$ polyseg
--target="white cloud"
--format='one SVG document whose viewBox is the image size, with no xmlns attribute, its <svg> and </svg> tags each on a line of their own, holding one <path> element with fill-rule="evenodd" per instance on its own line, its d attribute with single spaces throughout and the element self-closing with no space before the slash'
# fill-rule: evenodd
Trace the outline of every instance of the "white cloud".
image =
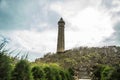
<svg viewBox="0 0 120 80">
<path fill-rule="evenodd" d="M 103 4 L 108 12 L 110 12 L 113 17 L 112 18 L 114 22 L 120 21 L 120 15 L 119 17 L 120 9 L 120 0 L 109 0 L 111 1 L 107 0 L 102 0 L 104 1 Z"/>
<path fill-rule="evenodd" d="M 66 47 L 67 49 L 72 47 L 79 46 L 97 46 L 101 45 L 102 41 L 108 37 L 110 37 L 113 33 L 114 32 L 113 27 L 113 23 L 111 19 L 111 14 L 108 13 L 105 9 L 100 6 L 101 0 L 99 1 L 88 0 L 77 0 L 73 1 L 73 0 L 71 1 L 67 1 L 63 3 L 61 2 L 54 3 L 51 5 L 51 9 L 57 12 L 62 16 L 63 16 L 66 21 L 66 24 L 70 23 L 69 24 L 71 25 L 66 25 L 68 29 L 66 29 Z M 71 38 L 72 36 L 72 40 Z M 70 28 L 72 29 L 69 29 Z"/>
<path fill-rule="evenodd" d="M 21 51 L 21 52 L 20 56 L 25 55 L 28 51 L 29 55 L 29 60 L 32 61 L 36 58 L 40 58 L 40 57 L 44 56 L 45 53 L 52 52 L 56 52 L 57 40 L 57 29 L 56 31 L 51 29 L 52 30 L 41 31 L 43 32 L 39 31 L 35 30 L 36 29 L 32 29 L 30 30 L 22 30 L 8 31 L 7 33 L 4 31 L 2 31 L 2 35 L 5 35 L 3 36 L 10 39 L 10 40 L 7 46 L 8 50 L 10 47 L 10 50 L 15 50 L 15 52 L 11 55 L 16 56 L 14 55 L 18 54 L 19 51 Z M 0 40 L 2 40 L 2 37 L 0 37 Z"/>
<path fill-rule="evenodd" d="M 100 5 L 101 1 L 102 0 L 97 1 L 89 0 L 64 0 L 66 1 L 61 2 L 63 1 L 58 1 L 51 4 L 50 7 L 51 10 L 55 11 L 61 15 L 62 13 L 62 16 L 70 17 L 75 15 L 79 13 L 77 12 L 81 12 L 80 11 L 85 9 L 86 8 L 90 6 L 97 7 Z"/>
<path fill-rule="evenodd" d="M 31 53 L 32 51 L 32 55 L 39 55 L 39 57 L 44 55 L 45 53 L 50 52 L 55 52 L 56 50 L 56 38 L 57 34 L 56 34 L 57 32 L 52 30 L 40 32 L 32 30 L 24 30 L 22 31 L 15 31 L 11 33 L 12 43 L 13 41 L 14 45 L 16 48 L 25 50 Z M 15 42 L 17 43 L 14 43 Z"/>
</svg>

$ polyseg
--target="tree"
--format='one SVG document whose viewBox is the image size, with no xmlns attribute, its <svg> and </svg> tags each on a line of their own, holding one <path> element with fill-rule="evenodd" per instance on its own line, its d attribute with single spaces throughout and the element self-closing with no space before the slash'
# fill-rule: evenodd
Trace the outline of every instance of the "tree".
<svg viewBox="0 0 120 80">
<path fill-rule="evenodd" d="M 14 70 L 12 74 L 12 80 L 33 80 L 32 75 L 32 74 L 29 62 L 27 60 L 23 59 L 21 59 L 16 65 Z"/>
</svg>

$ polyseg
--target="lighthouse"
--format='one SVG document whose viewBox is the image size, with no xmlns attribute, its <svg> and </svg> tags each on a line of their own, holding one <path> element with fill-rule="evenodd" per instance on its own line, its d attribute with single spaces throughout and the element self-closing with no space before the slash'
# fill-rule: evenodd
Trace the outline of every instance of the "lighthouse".
<svg viewBox="0 0 120 80">
<path fill-rule="evenodd" d="M 65 23 L 63 19 L 64 18 L 60 18 L 60 20 L 58 22 L 58 34 L 57 47 L 57 53 L 63 53 L 65 49 L 65 41 L 64 36 L 65 38 L 64 33 Z"/>
</svg>

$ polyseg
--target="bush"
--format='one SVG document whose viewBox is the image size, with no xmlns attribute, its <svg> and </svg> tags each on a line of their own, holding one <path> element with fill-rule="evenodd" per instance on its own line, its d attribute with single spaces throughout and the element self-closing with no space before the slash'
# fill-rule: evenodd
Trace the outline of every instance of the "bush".
<svg viewBox="0 0 120 80">
<path fill-rule="evenodd" d="M 12 64 L 12 62 L 9 56 L 6 55 L 4 51 L 1 51 L 0 54 L 0 80 L 10 80 L 11 78 Z"/>
<path fill-rule="evenodd" d="M 93 74 L 92 79 L 95 80 L 101 80 L 101 73 L 104 69 L 104 65 L 95 65 L 93 68 Z"/>
<path fill-rule="evenodd" d="M 110 75 L 109 80 L 119 80 L 120 78 L 120 67 L 115 67 L 112 72 L 111 77 Z"/>
<path fill-rule="evenodd" d="M 53 72 L 50 67 L 45 67 L 44 70 L 45 74 L 45 78 L 48 80 L 55 80 L 54 76 L 56 75 L 53 75 Z"/>
<path fill-rule="evenodd" d="M 26 60 L 20 60 L 16 65 L 14 70 L 12 74 L 12 80 L 33 80 L 30 66 L 29 62 Z"/>
<path fill-rule="evenodd" d="M 74 80 L 73 76 L 67 71 L 65 71 L 65 73 L 67 80 Z"/>
<path fill-rule="evenodd" d="M 45 80 L 45 74 L 42 68 L 38 66 L 36 66 L 32 68 L 32 71 L 34 80 Z"/>
<path fill-rule="evenodd" d="M 67 80 L 67 77 L 64 71 L 62 70 L 60 70 L 61 79 L 63 80 Z"/>
<path fill-rule="evenodd" d="M 112 77 L 111 76 L 113 72 L 113 68 L 108 66 L 105 66 L 102 72 L 101 73 L 101 80 L 114 80 L 110 78 Z"/>
<path fill-rule="evenodd" d="M 74 77 L 73 77 L 75 73 L 73 69 L 74 68 L 70 68 L 68 69 L 71 79 L 72 80 L 74 80 Z"/>
<path fill-rule="evenodd" d="M 52 66 L 54 65 L 50 66 L 48 67 L 50 67 L 52 72 L 50 73 L 53 75 L 53 79 L 56 80 L 61 80 L 61 77 L 59 73 L 60 72 L 60 68 L 57 66 Z"/>
<path fill-rule="evenodd" d="M 120 78 L 120 67 L 112 67 L 105 65 L 97 65 L 95 69 L 94 67 L 94 72 L 93 73 L 95 78 L 92 79 L 94 80 L 119 80 Z"/>
<path fill-rule="evenodd" d="M 39 64 L 35 65 L 34 63 L 32 70 L 33 76 L 35 80 L 73 80 L 73 78 L 71 74 L 72 74 L 72 70 L 71 69 L 71 73 L 67 70 L 60 67 L 58 64 L 51 63 L 49 64 Z"/>
</svg>

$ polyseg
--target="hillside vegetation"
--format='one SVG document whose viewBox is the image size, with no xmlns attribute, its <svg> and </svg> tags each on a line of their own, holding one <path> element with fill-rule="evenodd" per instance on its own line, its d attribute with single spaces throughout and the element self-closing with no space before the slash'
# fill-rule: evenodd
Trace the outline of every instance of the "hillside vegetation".
<svg viewBox="0 0 120 80">
<path fill-rule="evenodd" d="M 65 69 L 57 64 L 53 63 L 40 63 L 30 62 L 27 60 L 27 56 L 22 56 L 21 59 L 17 58 L 17 56 L 14 57 L 9 54 L 13 54 L 10 51 L 5 49 L 5 43 L 1 43 L 3 44 L 0 44 L 0 80 L 74 80 L 73 76 L 73 72 L 72 69 Z"/>
<path fill-rule="evenodd" d="M 70 68 L 74 69 L 75 73 L 75 77 L 76 76 L 80 78 L 88 78 L 92 76 L 93 74 L 94 69 L 95 71 L 94 67 L 97 65 L 100 65 L 115 66 L 120 64 L 120 47 L 114 46 L 108 46 L 104 47 L 82 47 L 76 48 L 69 50 L 65 51 L 65 52 L 60 54 L 56 53 L 49 53 L 47 54 L 42 58 L 35 59 L 37 60 L 34 62 L 50 63 L 56 63 L 65 68 Z"/>
</svg>

